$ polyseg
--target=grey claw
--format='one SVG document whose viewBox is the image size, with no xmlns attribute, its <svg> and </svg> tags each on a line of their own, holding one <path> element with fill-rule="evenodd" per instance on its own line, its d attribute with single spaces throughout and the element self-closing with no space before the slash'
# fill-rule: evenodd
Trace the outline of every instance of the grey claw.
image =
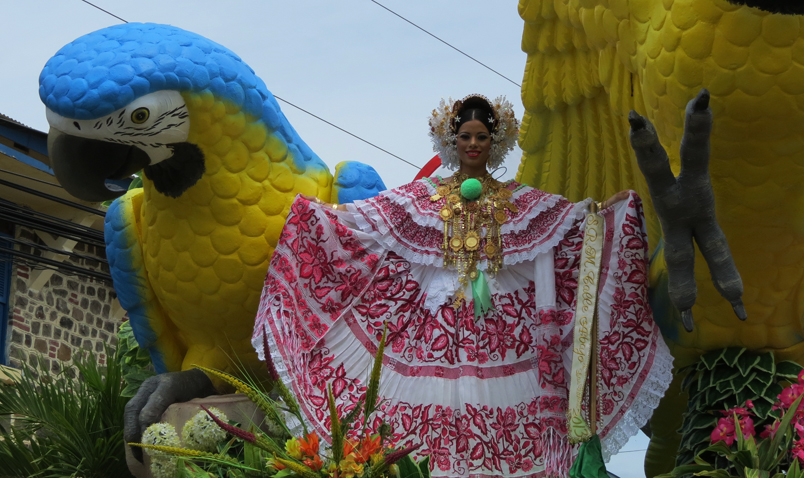
<svg viewBox="0 0 804 478">
<path fill-rule="evenodd" d="M 738 318 L 743 321 L 747 319 L 747 314 L 744 305 L 741 300 L 737 302 L 732 304 L 733 309 Z"/>
<path fill-rule="evenodd" d="M 707 89 L 703 88 L 699 92 L 694 101 L 693 106 L 694 111 L 698 112 L 706 110 L 709 106 L 710 98 L 710 94 Z"/>
<path fill-rule="evenodd" d="M 645 128 L 646 127 L 646 123 L 644 118 L 633 110 L 631 110 L 628 117 L 628 120 L 633 131 L 635 132 Z"/>
<path fill-rule="evenodd" d="M 692 332 L 694 326 L 693 315 L 691 309 L 686 309 L 681 311 L 681 317 L 684 328 L 687 332 Z"/>
</svg>

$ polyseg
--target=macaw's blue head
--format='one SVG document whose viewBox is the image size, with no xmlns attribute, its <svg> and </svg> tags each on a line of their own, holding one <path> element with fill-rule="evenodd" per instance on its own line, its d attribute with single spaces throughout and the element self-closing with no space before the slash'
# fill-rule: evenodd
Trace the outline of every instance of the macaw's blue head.
<svg viewBox="0 0 804 478">
<path fill-rule="evenodd" d="M 46 107 L 50 127 L 48 149 L 53 169 L 61 184 L 74 196 L 90 201 L 102 201 L 119 196 L 122 192 L 110 191 L 105 184 L 105 180 L 125 178 L 142 169 L 158 191 L 176 198 L 199 180 L 204 172 L 204 158 L 199 146 L 187 142 L 190 127 L 186 95 L 208 91 L 254 117 L 262 118 L 268 128 L 286 136 L 289 143 L 303 144 L 284 118 L 274 98 L 249 66 L 231 51 L 199 35 L 168 25 L 129 23 L 110 27 L 85 35 L 63 47 L 46 64 L 40 76 L 39 94 Z M 302 152 L 305 157 L 314 154 L 305 146 Z"/>
</svg>

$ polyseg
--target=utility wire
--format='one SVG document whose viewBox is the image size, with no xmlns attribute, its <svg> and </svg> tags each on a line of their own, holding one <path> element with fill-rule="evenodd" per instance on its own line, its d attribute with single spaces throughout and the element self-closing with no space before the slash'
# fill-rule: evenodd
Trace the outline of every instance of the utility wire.
<svg viewBox="0 0 804 478">
<path fill-rule="evenodd" d="M 489 70 L 517 86 L 521 88 L 520 84 L 516 82 L 473 57 L 404 17 L 375 0 L 370 1 L 427 34 Z M 274 95 L 276 99 L 293 107 L 367 144 L 416 168 L 421 167 L 404 159 L 346 130 L 284 99 Z M 126 23 L 128 23 L 126 20 L 85 0 L 80 0 Z"/>
<path fill-rule="evenodd" d="M 120 20 L 125 23 L 128 23 L 128 21 L 98 6 L 93 4 L 86 0 L 80 0 L 87 4 L 101 11 L 106 13 L 119 20 Z"/>
<path fill-rule="evenodd" d="M 0 179 L 0 185 L 9 187 L 15 189 L 56 202 L 90 213 L 104 217 L 106 213 L 102 211 L 77 203 L 30 188 L 2 179 Z"/>
<path fill-rule="evenodd" d="M 0 173 L 4 173 L 8 174 L 27 179 L 33 181 L 59 188 L 64 188 L 58 184 L 52 183 L 25 175 L 10 171 L 2 169 L 0 169 Z"/>
<path fill-rule="evenodd" d="M 416 168 L 420 168 L 421 167 L 404 159 L 372 143 L 340 127 L 308 111 L 286 100 L 275 95 L 272 95 L 277 99 L 321 121 L 326 123 L 335 128 L 369 145 L 410 165 Z"/>
<path fill-rule="evenodd" d="M 385 6 L 374 0 L 369 0 L 373 3 L 377 5 L 420 30 L 446 45 L 482 66 L 498 75 L 517 86 L 521 88 L 521 84 L 518 83 L 471 56 L 454 46 L 404 17 Z"/>
<path fill-rule="evenodd" d="M 23 240 L 15 239 L 8 237 L 4 237 L 0 244 L 4 241 L 8 241 L 21 246 L 26 246 L 30 248 L 65 256 L 74 257 L 85 260 L 89 260 L 107 264 L 108 265 L 107 259 L 88 256 L 78 253 L 61 250 L 33 242 Z"/>
<path fill-rule="evenodd" d="M 388 151 L 332 123 L 278 96 L 274 95 L 276 99 L 285 103 L 341 131 L 367 144 L 412 166 L 418 169 L 421 167 L 404 159 L 399 156 Z M 80 0 L 126 23 L 129 23 L 120 17 L 91 3 L 86 0 Z"/>
</svg>

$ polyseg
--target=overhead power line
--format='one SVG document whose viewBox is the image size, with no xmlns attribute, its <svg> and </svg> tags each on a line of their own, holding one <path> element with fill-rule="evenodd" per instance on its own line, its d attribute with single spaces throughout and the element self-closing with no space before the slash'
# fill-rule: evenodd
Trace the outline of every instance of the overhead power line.
<svg viewBox="0 0 804 478">
<path fill-rule="evenodd" d="M 3 169 L 0 169 L 0 173 L 8 174 L 27 179 L 33 181 L 59 188 L 63 188 L 61 185 L 53 183 L 32 177 L 14 172 Z"/>
<path fill-rule="evenodd" d="M 128 23 L 128 21 L 92 3 L 86 0 L 80 0 L 87 4 L 121 21 L 125 23 Z"/>
<path fill-rule="evenodd" d="M 374 0 L 369 0 L 373 3 L 377 5 L 420 30 L 453 49 L 458 52 L 508 81 L 521 88 L 521 84 L 518 83 L 492 68 L 466 53 L 442 39 L 409 20 L 385 6 Z"/>
<path fill-rule="evenodd" d="M 418 169 L 420 166 L 410 162 L 378 146 L 346 130 L 314 114 L 294 104 L 275 95 L 274 96 L 276 99 L 285 103 L 315 118 L 336 128 L 341 131 L 350 135 L 359 140 L 404 162 Z"/>
</svg>

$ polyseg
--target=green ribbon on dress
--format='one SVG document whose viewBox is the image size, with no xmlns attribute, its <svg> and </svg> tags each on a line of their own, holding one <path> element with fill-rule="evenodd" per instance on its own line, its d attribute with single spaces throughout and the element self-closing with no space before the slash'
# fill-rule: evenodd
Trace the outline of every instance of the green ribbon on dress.
<svg viewBox="0 0 804 478">
<path fill-rule="evenodd" d="M 594 435 L 591 439 L 581 444 L 578 455 L 569 472 L 569 478 L 609 478 L 602 456 L 602 450 L 600 440 L 598 435 Z"/>
<path fill-rule="evenodd" d="M 485 275 L 483 271 L 478 271 L 477 278 L 471 283 L 472 287 L 472 292 L 474 307 L 474 315 L 476 320 L 481 318 L 490 310 L 495 310 L 492 303 L 491 296 Z"/>
</svg>

